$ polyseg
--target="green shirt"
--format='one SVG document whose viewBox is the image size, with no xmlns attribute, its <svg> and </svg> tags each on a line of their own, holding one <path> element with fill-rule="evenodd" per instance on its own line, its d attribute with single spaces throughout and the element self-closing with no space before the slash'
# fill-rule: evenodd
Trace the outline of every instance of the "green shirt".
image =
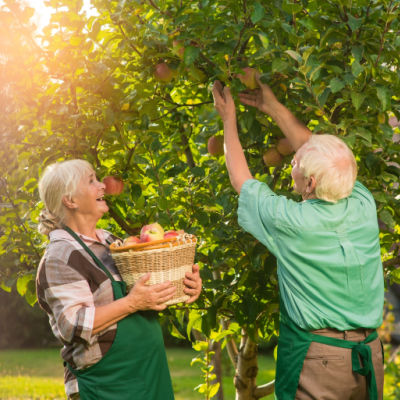
<svg viewBox="0 0 400 400">
<path fill-rule="evenodd" d="M 383 271 L 380 254 L 379 233 L 375 202 L 370 192 L 361 183 L 356 182 L 351 195 L 335 204 L 318 199 L 296 202 L 275 194 L 267 185 L 254 179 L 249 179 L 243 184 L 239 199 L 238 220 L 240 225 L 268 248 L 277 258 L 280 295 L 290 317 L 301 328 L 311 330 L 329 327 L 344 330 L 359 328 L 376 328 L 381 325 L 384 297 Z"/>
</svg>

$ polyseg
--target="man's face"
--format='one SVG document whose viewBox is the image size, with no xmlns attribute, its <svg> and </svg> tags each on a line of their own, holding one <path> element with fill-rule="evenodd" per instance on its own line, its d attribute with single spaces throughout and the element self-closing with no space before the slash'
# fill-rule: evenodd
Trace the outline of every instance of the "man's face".
<svg viewBox="0 0 400 400">
<path fill-rule="evenodd" d="M 304 153 L 305 149 L 303 144 L 303 146 L 299 148 L 297 152 L 295 154 L 291 162 L 292 168 L 291 175 L 293 179 L 293 188 L 295 191 L 303 196 L 305 193 L 308 180 L 307 179 L 303 174 L 300 169 L 300 164 L 301 158 Z"/>
</svg>

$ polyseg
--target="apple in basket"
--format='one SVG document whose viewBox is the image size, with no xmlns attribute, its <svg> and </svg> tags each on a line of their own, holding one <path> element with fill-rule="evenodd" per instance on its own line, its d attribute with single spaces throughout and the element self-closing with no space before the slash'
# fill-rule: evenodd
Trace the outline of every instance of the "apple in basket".
<svg viewBox="0 0 400 400">
<path fill-rule="evenodd" d="M 176 237 L 184 233 L 184 230 L 180 230 L 176 231 L 174 230 L 170 230 L 164 233 L 164 239 L 174 237 Z"/>
<path fill-rule="evenodd" d="M 143 226 L 140 233 L 140 242 L 142 243 L 149 242 L 162 239 L 164 238 L 164 230 L 160 224 L 156 223 L 151 223 L 153 224 L 145 225 Z"/>
<path fill-rule="evenodd" d="M 137 236 L 129 236 L 128 238 L 124 239 L 123 244 L 125 246 L 129 246 L 138 243 L 140 243 L 140 238 Z"/>
<path fill-rule="evenodd" d="M 175 237 L 180 235 L 179 234 L 178 232 L 174 230 L 170 230 L 170 231 L 165 232 L 164 237 L 164 239 Z"/>
</svg>

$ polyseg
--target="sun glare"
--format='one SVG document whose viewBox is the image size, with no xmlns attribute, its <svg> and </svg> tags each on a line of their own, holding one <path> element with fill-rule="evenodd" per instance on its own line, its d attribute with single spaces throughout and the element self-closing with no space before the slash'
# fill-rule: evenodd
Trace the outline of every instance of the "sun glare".
<svg viewBox="0 0 400 400">
<path fill-rule="evenodd" d="M 54 10 L 52 8 L 45 5 L 45 0 L 23 0 L 27 5 L 35 10 L 35 14 L 32 18 L 32 22 L 34 22 L 40 32 L 46 25 L 49 24 L 51 16 Z M 84 0 L 82 9 L 81 11 L 85 12 L 87 16 L 96 15 L 97 13 L 95 9 L 91 6 L 90 0 Z"/>
<path fill-rule="evenodd" d="M 32 16 L 32 21 L 38 28 L 39 31 L 49 23 L 52 11 L 51 7 L 46 7 L 44 4 L 44 0 L 25 0 L 26 4 L 31 7 L 35 9 L 35 12 L 33 18 Z"/>
</svg>

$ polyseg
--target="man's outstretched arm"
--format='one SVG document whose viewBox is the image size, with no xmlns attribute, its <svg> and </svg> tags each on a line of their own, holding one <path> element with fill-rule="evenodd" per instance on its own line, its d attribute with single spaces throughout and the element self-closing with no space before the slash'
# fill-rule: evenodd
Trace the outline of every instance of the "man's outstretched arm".
<svg viewBox="0 0 400 400">
<path fill-rule="evenodd" d="M 220 82 L 216 81 L 213 86 L 212 94 L 213 93 L 215 107 L 222 119 L 224 126 L 224 142 L 225 160 L 231 183 L 235 190 L 239 193 L 244 182 L 247 180 L 252 178 L 238 135 L 235 105 L 232 96 L 228 87 L 223 88 Z"/>
<path fill-rule="evenodd" d="M 244 104 L 252 106 L 269 115 L 273 119 L 290 142 L 293 148 L 297 151 L 311 136 L 311 131 L 292 114 L 284 105 L 279 102 L 268 85 L 261 83 L 260 76 L 257 72 L 256 78 L 260 88 L 253 91 L 244 92 L 239 94 L 240 101 Z"/>
</svg>

